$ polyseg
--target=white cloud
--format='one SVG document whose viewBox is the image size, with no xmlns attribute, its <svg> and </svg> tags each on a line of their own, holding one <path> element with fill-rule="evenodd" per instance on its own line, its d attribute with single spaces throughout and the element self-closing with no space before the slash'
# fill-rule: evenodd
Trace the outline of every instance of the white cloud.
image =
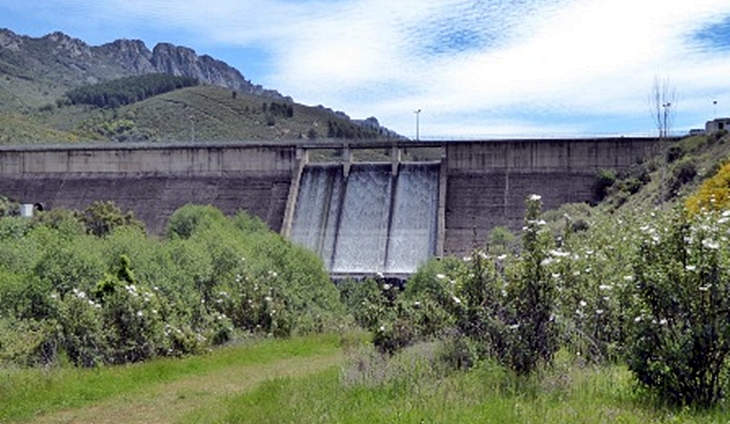
<svg viewBox="0 0 730 424">
<path fill-rule="evenodd" d="M 256 81 L 308 104 L 322 104 L 358 117 L 376 115 L 382 123 L 408 135 L 413 133 L 413 110 L 423 108 L 424 134 L 463 135 L 614 132 L 600 122 L 636 121 L 646 115 L 646 129 L 652 128 L 646 99 L 655 76 L 668 77 L 678 90 L 678 121 L 695 126 L 707 117 L 709 99 L 718 98 L 719 104 L 730 104 L 730 93 L 724 80 L 730 71 L 730 53 L 718 54 L 700 47 L 690 35 L 730 15 L 730 4 L 725 0 L 702 0 L 695 2 L 672 0 L 530 0 L 504 1 L 450 0 L 303 0 L 189 0 L 183 4 L 170 0 L 115 0 L 95 3 L 89 0 L 47 0 L 44 7 L 47 11 L 61 6 L 93 15 L 100 24 L 159 27 L 195 35 L 196 48 L 221 45 L 264 48 L 271 57 L 271 70 Z M 244 57 L 240 64 L 231 63 L 246 74 Z M 594 119 L 577 125 L 581 117 Z"/>
</svg>

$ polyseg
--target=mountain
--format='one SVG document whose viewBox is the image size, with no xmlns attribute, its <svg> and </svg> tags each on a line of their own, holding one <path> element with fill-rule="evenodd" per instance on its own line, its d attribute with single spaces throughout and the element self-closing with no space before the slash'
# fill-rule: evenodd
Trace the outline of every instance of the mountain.
<svg viewBox="0 0 730 424">
<path fill-rule="evenodd" d="M 302 105 L 284 108 L 300 112 L 291 117 L 275 116 L 281 111 L 267 111 L 266 106 L 295 105 L 291 98 L 254 84 L 233 67 L 208 55 L 198 55 L 193 49 L 161 42 L 150 49 L 140 40 L 118 40 L 99 46 L 90 46 L 83 41 L 60 32 L 56 32 L 37 38 L 17 34 L 8 29 L 0 29 L 0 143 L 84 140 L 150 140 L 166 141 L 190 132 L 190 116 L 197 115 L 199 120 L 221 121 L 224 129 L 219 135 L 211 122 L 206 138 L 211 140 L 301 137 L 402 138 L 370 118 L 365 121 L 351 120 L 346 114 L 323 107 L 308 108 Z M 198 79 L 200 87 L 182 89 L 186 94 L 167 93 L 166 101 L 147 100 L 147 106 L 126 105 L 111 111 L 87 106 L 69 106 L 66 94 L 74 89 L 140 75 L 165 74 Z M 133 137 L 111 135 L 109 130 L 122 116 L 138 130 Z M 240 107 L 215 109 L 210 103 L 224 104 L 224 98 L 237 96 Z M 184 119 L 160 121 L 153 116 L 171 116 L 173 111 L 186 114 Z M 171 122 L 180 122 L 183 127 L 171 128 Z M 254 122 L 266 128 L 255 128 Z M 231 115 L 231 110 L 236 110 L 239 115 Z M 178 110 L 181 104 L 185 105 L 184 111 Z M 143 123 L 154 126 L 141 127 Z M 153 127 L 159 123 L 163 128 Z"/>
<path fill-rule="evenodd" d="M 99 46 L 90 46 L 84 42 L 60 32 L 56 32 L 39 38 L 18 35 L 7 29 L 0 29 L 0 72 L 13 79 L 31 80 L 55 89 L 65 90 L 87 84 L 96 83 L 127 76 L 161 73 L 195 78 L 204 83 L 228 88 L 246 93 L 256 94 L 279 99 L 285 97 L 273 90 L 266 90 L 244 78 L 240 72 L 226 63 L 206 55 L 199 56 L 193 49 L 160 42 L 150 51 L 142 40 L 119 40 Z"/>
</svg>

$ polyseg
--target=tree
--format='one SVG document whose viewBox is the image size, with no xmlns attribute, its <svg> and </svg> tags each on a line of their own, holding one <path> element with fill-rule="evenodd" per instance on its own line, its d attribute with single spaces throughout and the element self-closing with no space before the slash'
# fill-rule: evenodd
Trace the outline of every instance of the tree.
<svg viewBox="0 0 730 424">
<path fill-rule="evenodd" d="M 652 91 L 649 99 L 651 114 L 658 131 L 660 140 L 668 137 L 673 123 L 676 106 L 676 91 L 667 78 L 661 80 L 656 76 L 652 87 Z"/>
<path fill-rule="evenodd" d="M 652 117 L 657 128 L 660 142 L 659 145 L 662 151 L 661 178 L 659 201 L 663 203 L 666 196 L 665 192 L 666 156 L 663 151 L 666 149 L 665 142 L 670 133 L 671 128 L 673 123 L 676 106 L 676 91 L 667 78 L 661 80 L 656 76 L 654 82 L 649 100 Z"/>
<path fill-rule="evenodd" d="M 112 232 L 115 228 L 123 226 L 132 226 L 144 230 L 144 225 L 139 221 L 135 219 L 131 210 L 125 214 L 111 201 L 104 202 L 102 201 L 97 201 L 87 207 L 80 215 L 80 219 L 86 227 L 88 233 L 100 237 L 105 236 Z"/>
</svg>

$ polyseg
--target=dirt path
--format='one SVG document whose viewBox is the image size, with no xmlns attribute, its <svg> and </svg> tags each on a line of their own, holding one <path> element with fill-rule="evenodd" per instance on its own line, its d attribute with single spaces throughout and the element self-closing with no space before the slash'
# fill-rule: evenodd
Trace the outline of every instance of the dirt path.
<svg viewBox="0 0 730 424">
<path fill-rule="evenodd" d="M 252 389 L 264 381 L 279 377 L 302 376 L 319 372 L 342 362 L 342 354 L 338 352 L 330 355 L 291 358 L 262 365 L 226 368 L 207 375 L 184 378 L 173 382 L 157 385 L 141 393 L 123 395 L 81 408 L 58 411 L 44 416 L 36 417 L 33 422 L 46 424 L 55 423 L 175 423 L 187 414 L 227 395 L 232 395 Z"/>
</svg>

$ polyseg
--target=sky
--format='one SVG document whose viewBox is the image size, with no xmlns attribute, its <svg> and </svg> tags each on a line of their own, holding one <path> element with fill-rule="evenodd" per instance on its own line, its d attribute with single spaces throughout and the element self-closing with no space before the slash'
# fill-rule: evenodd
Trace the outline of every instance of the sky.
<svg viewBox="0 0 730 424">
<path fill-rule="evenodd" d="M 652 114 L 652 91 L 657 82 L 675 93 L 668 111 L 673 117 L 671 132 L 680 135 L 714 117 L 730 117 L 730 0 L 205 0 L 0 0 L 0 25 L 22 35 L 38 37 L 58 30 L 96 46 L 122 38 L 143 40 L 150 49 L 159 42 L 170 42 L 222 60 L 239 70 L 247 79 L 308 105 L 323 105 L 360 120 L 374 115 L 382 124 L 405 136 L 423 139 L 555 138 L 559 137 L 650 136 L 658 133 Z"/>
</svg>

